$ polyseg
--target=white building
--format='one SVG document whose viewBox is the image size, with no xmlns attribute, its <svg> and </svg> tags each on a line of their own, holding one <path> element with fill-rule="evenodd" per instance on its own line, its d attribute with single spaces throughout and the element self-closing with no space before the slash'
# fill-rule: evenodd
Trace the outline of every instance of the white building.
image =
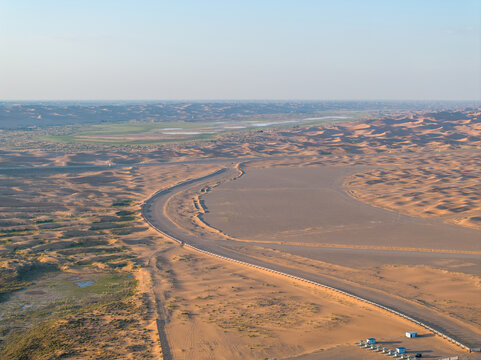
<svg viewBox="0 0 481 360">
<path fill-rule="evenodd" d="M 413 331 L 407 331 L 405 334 L 407 338 L 414 338 L 418 336 L 417 332 Z"/>
</svg>

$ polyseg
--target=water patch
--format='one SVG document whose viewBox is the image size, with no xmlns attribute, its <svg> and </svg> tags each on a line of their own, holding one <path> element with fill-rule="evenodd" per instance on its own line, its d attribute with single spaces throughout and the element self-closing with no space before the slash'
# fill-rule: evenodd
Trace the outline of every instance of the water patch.
<svg viewBox="0 0 481 360">
<path fill-rule="evenodd" d="M 217 131 L 203 132 L 192 131 L 188 132 L 187 131 L 185 132 L 163 132 L 163 134 L 170 135 L 194 135 L 209 134 L 213 134 L 217 133 Z"/>
<path fill-rule="evenodd" d="M 291 120 L 289 121 L 269 122 L 265 123 L 259 123 L 253 124 L 253 126 L 258 127 L 263 127 L 275 125 L 291 124 L 294 123 L 301 122 L 301 120 Z"/>
<path fill-rule="evenodd" d="M 72 277 L 67 280 L 72 281 L 78 280 L 81 278 L 77 276 L 74 277 Z"/>
<path fill-rule="evenodd" d="M 341 116 L 325 116 L 321 117 L 315 117 L 305 118 L 300 121 L 311 121 L 315 120 L 330 119 L 347 119 L 351 117 Z"/>
<path fill-rule="evenodd" d="M 200 132 L 193 132 L 195 131 L 189 132 L 177 132 L 173 131 L 175 132 L 163 132 L 163 134 L 170 135 L 196 135 L 203 134 Z"/>
<path fill-rule="evenodd" d="M 285 121 L 271 122 L 253 123 L 252 126 L 257 127 L 264 127 L 276 125 L 282 125 L 300 123 L 308 121 L 313 121 L 325 119 L 347 119 L 351 117 L 341 116 L 324 116 L 322 117 L 314 117 L 306 118 L 298 120 L 289 120 Z"/>
<path fill-rule="evenodd" d="M 78 282 L 74 283 L 79 287 L 81 287 L 81 288 L 90 286 L 94 284 L 95 282 L 91 280 L 87 280 L 89 281 Z"/>
<path fill-rule="evenodd" d="M 253 126 L 258 127 L 267 127 L 267 126 L 279 124 L 280 123 L 274 123 L 270 122 L 272 123 L 261 123 L 253 124 Z"/>
</svg>

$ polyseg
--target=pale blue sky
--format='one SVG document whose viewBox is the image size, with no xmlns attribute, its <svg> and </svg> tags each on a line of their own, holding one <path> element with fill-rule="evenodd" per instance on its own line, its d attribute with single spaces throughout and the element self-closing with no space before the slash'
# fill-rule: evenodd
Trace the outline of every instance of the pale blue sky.
<svg viewBox="0 0 481 360">
<path fill-rule="evenodd" d="M 45 0 L 0 0 L 0 99 L 311 99 L 481 99 L 481 0 L 291 0 L 196 1 L 174 0 L 169 1 Z"/>
</svg>

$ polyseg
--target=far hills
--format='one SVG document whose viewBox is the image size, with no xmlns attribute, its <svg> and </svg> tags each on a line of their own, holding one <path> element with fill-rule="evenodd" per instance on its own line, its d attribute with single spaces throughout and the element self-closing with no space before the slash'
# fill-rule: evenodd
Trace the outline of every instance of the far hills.
<svg viewBox="0 0 481 360">
<path fill-rule="evenodd" d="M 95 124 L 130 121 L 142 121 L 157 122 L 180 121 L 189 122 L 239 120 L 261 116 L 284 115 L 306 115 L 329 111 L 349 110 L 364 111 L 378 111 L 383 112 L 428 109 L 434 110 L 473 106 L 480 105 L 470 102 L 450 102 L 432 101 L 428 102 L 416 101 L 246 101 L 168 102 L 163 101 L 151 102 L 58 102 L 0 102 L 0 129 L 10 129 L 43 128 L 53 126 L 80 124 Z"/>
</svg>

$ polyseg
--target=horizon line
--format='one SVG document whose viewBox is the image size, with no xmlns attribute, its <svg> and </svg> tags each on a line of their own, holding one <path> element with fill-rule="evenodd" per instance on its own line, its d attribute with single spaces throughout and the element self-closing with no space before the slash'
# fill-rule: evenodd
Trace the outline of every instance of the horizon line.
<svg viewBox="0 0 481 360">
<path fill-rule="evenodd" d="M 242 99 L 218 99 L 214 98 L 200 99 L 191 99 L 187 98 L 183 99 L 135 99 L 108 98 L 104 99 L 0 99 L 0 103 L 9 102 L 341 102 L 352 101 L 373 102 L 481 102 L 481 99 L 419 99 L 364 99 L 360 98 L 346 99 L 318 99 L 296 98 L 262 99 L 250 99 L 246 98 Z"/>
</svg>

